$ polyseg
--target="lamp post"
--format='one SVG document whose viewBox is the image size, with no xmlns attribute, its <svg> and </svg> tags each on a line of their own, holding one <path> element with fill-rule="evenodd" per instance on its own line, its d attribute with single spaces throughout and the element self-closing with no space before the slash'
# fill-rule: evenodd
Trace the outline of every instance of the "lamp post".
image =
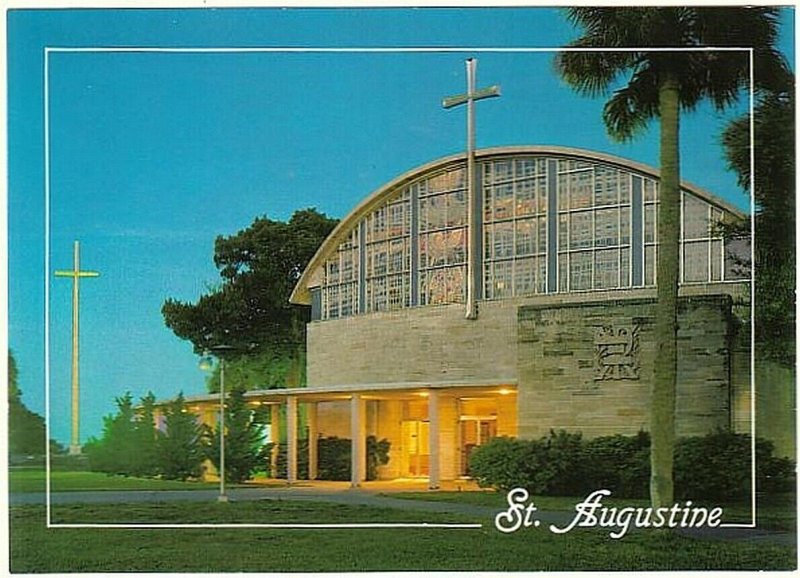
<svg viewBox="0 0 800 578">
<path fill-rule="evenodd" d="M 225 395 L 225 359 L 217 354 L 216 356 L 219 361 L 220 371 L 219 406 L 219 442 L 220 458 L 219 469 L 220 491 L 218 498 L 218 502 L 228 502 L 228 498 L 225 492 L 225 407 L 224 403 Z M 200 365 L 201 369 L 206 370 L 210 370 L 214 367 L 211 358 L 212 353 L 208 350 L 205 355 L 201 360 Z M 214 351 L 224 350 L 230 348 L 223 346 L 213 347 Z"/>
</svg>

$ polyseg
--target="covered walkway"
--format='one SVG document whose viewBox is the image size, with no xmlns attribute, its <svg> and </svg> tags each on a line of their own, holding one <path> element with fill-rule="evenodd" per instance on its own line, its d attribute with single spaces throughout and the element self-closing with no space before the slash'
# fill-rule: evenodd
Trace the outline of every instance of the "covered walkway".
<svg viewBox="0 0 800 578">
<path fill-rule="evenodd" d="M 293 485 L 299 481 L 299 439 L 318 440 L 324 437 L 348 438 L 351 442 L 351 472 L 350 487 L 361 487 L 367 484 L 367 437 L 390 441 L 389 463 L 378 467 L 378 480 L 391 480 L 431 489 L 454 486 L 451 482 L 465 486 L 470 452 L 493 437 L 517 434 L 516 383 L 454 383 L 442 382 L 434 384 L 408 383 L 265 390 L 248 391 L 245 396 L 249 404 L 270 407 L 269 439 L 286 443 L 286 462 L 285 477 L 280 475 L 278 466 L 279 444 L 274 445 L 269 464 L 270 479 L 280 478 Z M 213 394 L 186 398 L 187 406 L 205 424 L 214 427 L 219 419 L 219 398 Z M 308 443 L 308 481 L 319 478 L 318 443 Z"/>
</svg>

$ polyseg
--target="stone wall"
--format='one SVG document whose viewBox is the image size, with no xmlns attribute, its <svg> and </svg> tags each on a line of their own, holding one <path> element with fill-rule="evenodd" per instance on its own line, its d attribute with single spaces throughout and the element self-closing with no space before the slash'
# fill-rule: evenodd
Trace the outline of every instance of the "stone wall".
<svg viewBox="0 0 800 578">
<path fill-rule="evenodd" d="M 518 385 L 519 401 L 514 430 L 502 432 L 527 438 L 547 434 L 550 428 L 581 429 L 589 436 L 611 433 L 633 433 L 647 428 L 649 388 L 653 360 L 652 327 L 655 292 L 652 288 L 632 290 L 550 295 L 479 303 L 479 319 L 465 320 L 463 305 L 427 306 L 308 324 L 308 382 L 310 387 L 399 383 L 477 383 Z M 727 283 L 681 287 L 680 352 L 677 426 L 679 435 L 694 435 L 720 427 L 749 432 L 749 341 L 731 320 L 731 302 L 740 303 L 746 295 L 745 285 Z M 634 318 L 638 329 L 638 379 L 594 379 L 594 330 L 605 325 L 633 329 Z"/>
<path fill-rule="evenodd" d="M 516 375 L 516 306 L 511 303 L 495 302 L 482 307 L 480 318 L 475 321 L 464 319 L 464 305 L 448 305 L 416 308 L 313 323 L 308 326 L 308 385 L 313 386 L 406 382 L 475 381 L 483 379 L 494 382 L 504 379 L 514 379 Z"/>
<path fill-rule="evenodd" d="M 308 326 L 307 349 L 307 373 L 309 387 L 341 385 L 410 382 L 464 382 L 514 383 L 517 377 L 517 309 L 529 305 L 547 307 L 587 303 L 613 303 L 621 300 L 654 299 L 656 290 L 648 288 L 581 293 L 543 295 L 531 297 L 479 302 L 479 317 L 475 320 L 464 319 L 464 304 L 419 307 L 362 315 L 335 320 L 311 322 Z M 682 287 L 681 296 L 723 295 L 730 293 L 738 300 L 745 289 L 740 284 L 720 283 Z"/>
<path fill-rule="evenodd" d="M 656 350 L 654 339 L 655 299 L 636 299 L 571 304 L 560 306 L 526 306 L 519 309 L 518 384 L 519 436 L 526 438 L 536 438 L 558 429 L 581 431 L 588 437 L 619 433 L 631 434 L 648 429 L 649 393 Z M 730 333 L 731 299 L 727 296 L 702 296 L 680 299 L 678 346 L 678 375 L 676 431 L 678 435 L 696 435 L 730 426 Z"/>
</svg>

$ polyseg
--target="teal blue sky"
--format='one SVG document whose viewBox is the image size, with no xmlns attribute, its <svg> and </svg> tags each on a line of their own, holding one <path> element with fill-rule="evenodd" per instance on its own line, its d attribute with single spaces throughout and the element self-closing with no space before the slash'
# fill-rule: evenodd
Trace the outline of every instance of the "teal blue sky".
<svg viewBox="0 0 800 578">
<path fill-rule="evenodd" d="M 44 348 L 45 282 L 50 288 L 51 424 L 53 437 L 65 443 L 69 437 L 71 283 L 52 277 L 53 270 L 71 267 L 72 240 L 81 240 L 83 267 L 100 271 L 101 277 L 82 282 L 81 329 L 82 439 L 101 433 L 102 416 L 114 411 L 114 398 L 129 390 L 137 398 L 151 390 L 160 398 L 204 392 L 204 378 L 190 345 L 176 338 L 164 325 L 159 308 L 168 296 L 191 301 L 220 280 L 212 263 L 214 237 L 243 229 L 258 215 L 285 220 L 298 208 L 313 207 L 340 218 L 377 187 L 411 168 L 464 149 L 464 112 L 441 109 L 441 97 L 464 91 L 464 58 L 479 58 L 479 85 L 501 84 L 503 97 L 478 104 L 478 145 L 547 144 L 588 148 L 657 166 L 657 132 L 653 128 L 629 145 L 611 142 L 599 118 L 603 100 L 576 96 L 553 72 L 552 53 L 510 52 L 513 47 L 561 47 L 576 35 L 559 10 L 543 8 L 397 9 L 16 10 L 8 12 L 9 264 L 9 342 L 18 363 L 24 402 L 44 414 Z M 750 203 L 723 162 L 718 135 L 729 119 L 746 110 L 746 97 L 739 106 L 721 114 L 704 105 L 682 119 L 683 177 L 746 210 Z M 45 273 L 44 51 L 44 47 L 281 48 L 358 48 L 427 49 L 402 52 L 133 52 L 81 51 L 49 52 L 48 65 L 50 204 L 50 263 Z M 794 54 L 793 10 L 785 10 L 781 47 L 790 56 Z M 465 47 L 464 51 L 429 50 Z"/>
</svg>

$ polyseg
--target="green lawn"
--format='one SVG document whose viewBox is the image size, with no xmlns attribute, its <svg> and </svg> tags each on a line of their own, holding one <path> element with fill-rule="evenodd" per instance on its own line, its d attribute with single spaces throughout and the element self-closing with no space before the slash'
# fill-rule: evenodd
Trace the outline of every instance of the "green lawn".
<svg viewBox="0 0 800 578">
<path fill-rule="evenodd" d="M 784 494 L 759 500 L 757 511 L 757 521 L 760 528 L 773 530 L 792 531 L 796 530 L 797 516 L 796 502 L 794 494 Z M 385 494 L 394 498 L 455 503 L 464 503 L 495 508 L 499 511 L 507 507 L 506 497 L 505 493 L 492 491 L 479 491 L 475 492 L 410 492 Z M 547 496 L 533 496 L 532 500 L 541 511 L 574 511 L 575 506 L 583 498 Z M 706 504 L 698 501 L 695 506 L 715 507 L 719 505 L 724 511 L 723 521 L 727 523 L 736 522 L 749 522 L 751 518 L 750 504 Z M 612 498 L 605 499 L 603 503 L 611 507 L 649 507 L 649 500 Z"/>
<path fill-rule="evenodd" d="M 438 571 L 635 570 L 760 570 L 786 570 L 796 568 L 796 547 L 771 544 L 693 540 L 665 532 L 637 532 L 615 541 L 600 530 L 584 530 L 556 536 L 542 526 L 507 535 L 497 532 L 488 518 L 481 529 L 394 528 L 390 529 L 163 529 L 45 528 L 42 506 L 11 507 L 11 571 L 16 572 L 40 572 L 249 571 Z M 53 523 L 105 522 L 235 523 L 348 522 L 371 523 L 408 522 L 475 522 L 475 517 L 328 504 L 279 501 L 252 502 L 164 503 L 117 505 L 74 505 L 53 507 Z"/>
<path fill-rule="evenodd" d="M 195 482 L 186 482 L 171 480 L 162 480 L 108 475 L 103 473 L 84 471 L 72 471 L 52 470 L 51 475 L 51 491 L 56 492 L 89 490 L 93 491 L 108 490 L 146 490 L 205 489 L 217 487 L 217 483 Z M 38 468 L 9 468 L 9 492 L 44 492 L 46 475 L 44 469 Z"/>
</svg>

